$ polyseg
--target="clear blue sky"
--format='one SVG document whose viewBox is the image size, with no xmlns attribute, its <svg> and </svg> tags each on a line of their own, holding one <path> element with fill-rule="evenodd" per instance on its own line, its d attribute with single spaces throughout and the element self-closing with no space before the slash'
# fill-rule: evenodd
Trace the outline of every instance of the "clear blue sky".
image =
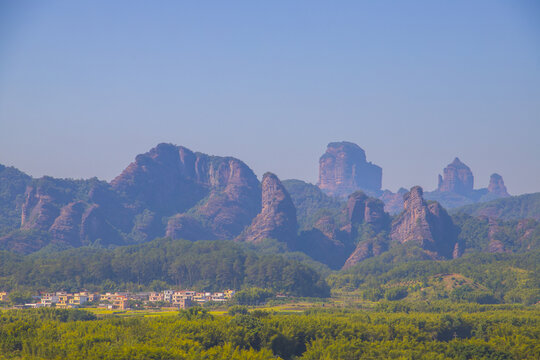
<svg viewBox="0 0 540 360">
<path fill-rule="evenodd" d="M 96 176 L 109 181 L 136 157 L 160 142 L 170 142 L 210 154 L 235 156 L 246 162 L 259 176 L 271 170 L 281 177 L 317 182 L 318 159 L 330 141 L 354 141 L 366 150 L 368 159 L 383 167 L 383 187 L 393 190 L 418 184 L 429 190 L 436 188 L 437 174 L 456 156 L 470 166 L 475 176 L 475 188 L 486 186 L 491 172 L 501 173 L 511 193 L 540 192 L 540 2 L 533 1 L 131 1 L 0 1 L 0 163 L 17 167 L 31 175 L 82 178 Z"/>
</svg>

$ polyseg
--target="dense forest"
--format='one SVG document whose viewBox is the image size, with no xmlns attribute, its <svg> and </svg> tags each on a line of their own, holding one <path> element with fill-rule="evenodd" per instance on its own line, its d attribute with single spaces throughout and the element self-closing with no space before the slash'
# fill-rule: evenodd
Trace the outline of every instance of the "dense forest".
<svg viewBox="0 0 540 360">
<path fill-rule="evenodd" d="M 56 252 L 43 252 L 25 256 L 7 252 L 0 252 L 0 289 L 9 290 L 15 289 L 38 290 L 46 291 L 63 289 L 68 291 L 85 289 L 100 291 L 139 290 L 158 290 L 170 287 L 187 288 L 215 291 L 229 288 L 236 289 L 253 286 L 297 296 L 322 297 L 329 297 L 329 289 L 321 275 L 302 263 L 278 255 L 264 254 L 258 255 L 253 251 L 246 250 L 239 245 L 229 241 L 208 241 L 194 242 L 178 240 L 158 239 L 144 244 L 117 248 L 112 250 L 99 248 L 79 248 Z"/>
<path fill-rule="evenodd" d="M 540 314 L 536 310 L 517 307 L 509 308 L 487 308 L 480 311 L 439 311 L 409 312 L 381 308 L 376 311 L 314 309 L 301 314 L 281 314 L 258 310 L 252 311 L 236 306 L 224 315 L 214 315 L 201 308 L 182 310 L 176 315 L 153 317 L 124 317 L 108 315 L 100 318 L 86 311 L 76 310 L 43 309 L 23 311 L 10 310 L 0 313 L 0 358 L 51 359 L 254 359 L 373 359 L 377 358 L 452 359 L 538 359 L 540 352 Z"/>
<path fill-rule="evenodd" d="M 168 288 L 187 288 L 210 291 L 256 287 L 293 296 L 310 297 L 329 297 L 331 288 L 335 295 L 352 294 L 359 299 L 369 301 L 408 299 L 418 301 L 449 299 L 453 301 L 486 304 L 509 303 L 533 304 L 540 301 L 540 250 L 514 254 L 497 254 L 473 253 L 454 260 L 441 261 L 427 260 L 420 248 L 411 245 L 397 246 L 380 256 L 366 260 L 346 270 L 333 271 L 302 254 L 289 252 L 279 247 L 279 243 L 270 241 L 264 244 L 249 247 L 229 241 L 206 241 L 194 242 L 164 239 L 158 239 L 149 243 L 113 249 L 91 248 L 79 248 L 56 252 L 40 252 L 26 256 L 0 251 L 0 289 L 30 293 L 61 290 L 122 291 L 162 290 Z"/>
</svg>

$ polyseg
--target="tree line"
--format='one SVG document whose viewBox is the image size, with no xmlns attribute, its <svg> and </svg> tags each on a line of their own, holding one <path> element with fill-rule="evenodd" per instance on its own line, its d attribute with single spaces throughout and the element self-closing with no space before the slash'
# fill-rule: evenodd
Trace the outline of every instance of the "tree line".
<svg viewBox="0 0 540 360">
<path fill-rule="evenodd" d="M 8 252 L 0 252 L 0 289 L 12 290 L 20 289 L 48 291 L 62 289 L 68 291 L 86 289 L 91 291 L 146 290 L 160 290 L 170 287 L 212 291 L 250 287 L 264 288 L 296 296 L 321 297 L 329 297 L 329 288 L 324 280 L 316 271 L 297 261 L 270 254 L 259 255 L 252 251 L 249 251 L 230 241 L 207 241 L 193 242 L 180 240 L 158 239 L 148 243 L 114 249 L 80 248 L 47 254 L 19 255 Z"/>
</svg>

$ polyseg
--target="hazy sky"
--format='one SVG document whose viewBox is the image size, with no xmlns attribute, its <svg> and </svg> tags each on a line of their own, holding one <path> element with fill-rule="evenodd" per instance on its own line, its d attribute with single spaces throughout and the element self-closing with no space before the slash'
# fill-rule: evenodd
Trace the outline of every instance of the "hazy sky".
<svg viewBox="0 0 540 360">
<path fill-rule="evenodd" d="M 437 175 L 456 155 L 474 171 L 476 188 L 486 186 L 491 172 L 501 173 L 511 194 L 540 191 L 540 5 L 538 1 L 138 1 L 6 1 L 0 1 L 0 163 L 14 166 L 36 177 L 45 174 L 60 177 L 112 179 L 139 154 L 162 142 L 169 142 L 210 154 L 235 156 L 246 162 L 260 177 L 265 171 L 275 172 L 281 179 L 294 178 L 317 182 L 318 159 L 330 141 L 348 140 L 358 144 L 366 151 L 368 159 L 383 168 L 383 188 L 409 187 L 419 184 L 429 191 L 436 187 Z"/>
</svg>

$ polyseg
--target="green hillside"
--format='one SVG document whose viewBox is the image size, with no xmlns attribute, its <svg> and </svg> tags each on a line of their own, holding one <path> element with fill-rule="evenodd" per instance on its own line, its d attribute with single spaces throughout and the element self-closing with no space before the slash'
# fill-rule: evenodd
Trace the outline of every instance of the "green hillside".
<svg viewBox="0 0 540 360">
<path fill-rule="evenodd" d="M 531 218 L 540 220 L 540 193 L 531 193 L 533 194 L 528 194 L 499 199 L 484 203 L 473 204 L 453 209 L 449 212 L 454 213 L 463 212 L 475 216 L 482 216 L 493 217 L 506 220 L 513 220 Z"/>
</svg>

